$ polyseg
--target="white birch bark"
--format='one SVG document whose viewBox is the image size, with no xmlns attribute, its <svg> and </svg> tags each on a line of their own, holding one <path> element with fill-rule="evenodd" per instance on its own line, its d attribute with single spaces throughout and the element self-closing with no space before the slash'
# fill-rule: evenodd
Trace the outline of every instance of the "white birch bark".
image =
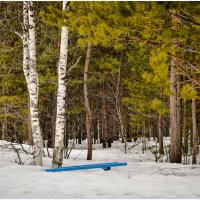
<svg viewBox="0 0 200 200">
<path fill-rule="evenodd" d="M 22 37 L 23 47 L 23 70 L 27 85 L 28 91 L 29 91 L 30 73 L 29 66 L 29 36 L 28 29 L 29 25 L 28 10 L 28 1 L 24 1 L 23 4 L 23 33 L 21 39 Z M 32 145 L 33 143 L 32 133 L 31 129 L 30 112 L 29 110 L 29 115 L 27 121 L 28 119 L 28 124 L 29 140 Z M 28 95 L 28 106 L 30 109 L 30 98 Z M 18 35 L 20 36 L 19 33 Z"/>
<path fill-rule="evenodd" d="M 66 70 L 67 62 L 68 42 L 68 30 L 66 26 L 62 26 L 61 34 L 60 53 L 58 69 L 58 81 L 57 102 L 57 109 L 56 118 L 55 137 L 55 141 L 53 157 L 52 166 L 54 167 L 58 167 L 62 166 L 63 159 L 64 135 L 65 130 L 66 114 L 66 100 L 65 102 L 66 96 Z M 63 2 L 63 10 L 65 10 L 67 5 L 67 2 Z"/>
<path fill-rule="evenodd" d="M 25 76 L 28 84 L 29 93 L 30 101 L 30 108 L 31 126 L 33 141 L 33 158 L 36 165 L 41 166 L 42 166 L 43 144 L 40 126 L 39 120 L 38 105 L 39 84 L 38 79 L 38 75 L 36 71 L 36 51 L 35 32 L 34 11 L 33 6 L 33 2 L 25 2 L 23 6 L 27 6 L 26 4 L 28 4 L 28 19 L 29 24 L 28 29 L 29 40 L 28 45 L 28 51 L 26 47 L 27 42 L 26 40 L 22 41 L 25 43 L 24 56 L 24 68 L 23 66 Z M 25 24 L 27 19 L 26 14 L 24 9 L 25 18 L 24 19 Z M 29 50 L 29 61 L 27 58 L 27 53 Z M 25 35 L 27 33 L 24 33 L 24 35 L 23 39 L 27 39 Z"/>
<path fill-rule="evenodd" d="M 29 45 L 28 28 L 29 24 L 28 11 L 28 3 L 29 2 L 25 1 L 23 3 L 23 39 L 22 37 L 23 43 L 23 69 L 24 75 L 27 83 L 28 91 L 29 89 L 29 78 L 30 74 L 29 69 Z"/>
</svg>

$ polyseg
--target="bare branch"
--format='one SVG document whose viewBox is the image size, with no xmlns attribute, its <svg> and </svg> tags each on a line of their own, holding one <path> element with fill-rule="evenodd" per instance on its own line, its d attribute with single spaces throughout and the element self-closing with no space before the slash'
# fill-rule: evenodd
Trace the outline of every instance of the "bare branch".
<svg viewBox="0 0 200 200">
<path fill-rule="evenodd" d="M 22 34 L 17 31 L 14 30 L 13 33 L 20 37 L 22 40 L 23 38 Z"/>
<path fill-rule="evenodd" d="M 67 74 L 71 72 L 74 68 L 76 68 L 79 62 L 82 57 L 81 55 L 77 60 L 75 64 L 68 69 Z"/>
</svg>

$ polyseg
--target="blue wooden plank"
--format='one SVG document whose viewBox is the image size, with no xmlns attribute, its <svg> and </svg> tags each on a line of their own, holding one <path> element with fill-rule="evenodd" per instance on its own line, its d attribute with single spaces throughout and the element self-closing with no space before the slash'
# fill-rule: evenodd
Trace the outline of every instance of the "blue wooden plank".
<svg viewBox="0 0 200 200">
<path fill-rule="evenodd" d="M 101 164 L 97 163 L 99 164 L 94 164 L 82 165 L 70 166 L 66 167 L 54 168 L 50 169 L 46 169 L 46 171 L 55 171 L 53 170 L 58 171 L 63 171 L 63 169 L 67 169 L 64 171 L 70 171 L 68 169 L 70 168 L 71 171 L 71 168 L 75 168 L 74 170 L 78 170 L 76 168 L 84 168 L 89 167 L 89 168 L 94 166 L 98 166 L 102 165 L 111 164 L 111 163 L 99 163 Z M 112 165 L 114 163 L 119 163 L 117 162 L 112 162 Z"/>
<path fill-rule="evenodd" d="M 64 167 L 56 168 L 48 169 L 45 171 L 50 170 L 59 170 L 57 169 L 62 170 L 63 168 L 67 169 L 65 168 L 75 168 L 79 167 L 77 168 L 82 167 L 87 167 L 88 165 L 88 167 L 92 166 L 96 166 L 97 165 L 97 166 L 101 165 L 112 164 L 110 163 L 98 163 L 98 164 L 94 164 L 80 165 L 72 166 Z M 111 162 L 114 163 L 119 163 L 117 162 Z"/>
<path fill-rule="evenodd" d="M 112 162 L 114 163 L 105 163 L 97 164 L 83 165 L 75 166 L 63 167 L 59 168 L 47 169 L 46 171 L 50 172 L 65 171 L 80 170 L 89 169 L 100 168 L 107 169 L 112 166 L 124 166 L 128 164 L 126 163 L 127 164 L 120 163 L 114 162 L 116 163 Z"/>
<path fill-rule="evenodd" d="M 70 167 L 56 168 L 52 169 L 48 169 L 45 171 L 50 172 L 56 172 L 67 171 L 82 170 L 93 169 L 97 168 L 101 168 L 105 170 L 108 170 L 112 167 L 121 166 L 125 166 L 124 164 L 122 165 L 123 164 L 119 164 L 114 166 L 112 165 L 113 166 L 109 165 L 104 165 L 88 166 L 84 166 Z"/>
<path fill-rule="evenodd" d="M 82 165 L 72 166 L 66 167 L 54 168 L 50 169 L 46 169 L 45 171 L 50 172 L 55 172 L 68 171 L 83 170 L 92 169 L 101 168 L 105 170 L 109 170 L 112 167 L 125 166 L 128 164 L 126 163 L 113 162 L 111 163 L 106 163 L 96 164 Z"/>
</svg>

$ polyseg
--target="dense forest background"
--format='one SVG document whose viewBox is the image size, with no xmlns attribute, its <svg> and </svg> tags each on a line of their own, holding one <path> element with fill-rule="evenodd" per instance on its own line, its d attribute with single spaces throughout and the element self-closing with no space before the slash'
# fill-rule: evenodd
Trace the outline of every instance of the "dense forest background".
<svg viewBox="0 0 200 200">
<path fill-rule="evenodd" d="M 90 61 L 87 74 L 88 97 L 91 114 L 91 129 L 92 143 L 102 143 L 103 148 L 111 147 L 114 140 L 121 140 L 125 146 L 124 151 L 128 153 L 127 143 L 138 140 L 142 140 L 144 152 L 146 141 L 152 138 L 159 144 L 155 153 L 157 158 L 164 154 L 170 154 L 170 162 L 187 163 L 187 157 L 192 155 L 192 163 L 195 164 L 200 142 L 200 106 L 199 102 L 200 70 L 200 2 L 68 2 L 68 9 L 62 11 L 62 2 L 34 2 L 34 9 L 37 56 L 37 71 L 39 79 L 39 116 L 43 140 L 48 143 L 48 147 L 54 147 L 58 78 L 57 71 L 59 56 L 62 26 L 68 27 L 69 33 L 66 84 L 66 119 L 64 137 L 64 148 L 69 149 L 68 141 L 72 139 L 79 144 L 88 137 L 87 128 L 87 109 L 85 105 L 84 90 L 84 69 L 90 51 Z M 29 105 L 30 104 L 26 81 L 23 71 L 23 45 L 21 37 L 23 30 L 23 2 L 0 2 L 0 9 L 0 97 L 0 139 L 15 142 L 33 144 L 31 129 Z M 170 146 L 163 144 L 163 137 L 171 137 Z"/>
</svg>

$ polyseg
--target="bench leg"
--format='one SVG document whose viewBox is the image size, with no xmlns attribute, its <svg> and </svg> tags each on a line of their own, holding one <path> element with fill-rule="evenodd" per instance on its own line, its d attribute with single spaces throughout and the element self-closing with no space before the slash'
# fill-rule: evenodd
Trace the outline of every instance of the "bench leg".
<svg viewBox="0 0 200 200">
<path fill-rule="evenodd" d="M 106 167 L 108 168 L 104 168 L 104 171 L 107 171 L 111 169 L 111 167 Z"/>
</svg>

